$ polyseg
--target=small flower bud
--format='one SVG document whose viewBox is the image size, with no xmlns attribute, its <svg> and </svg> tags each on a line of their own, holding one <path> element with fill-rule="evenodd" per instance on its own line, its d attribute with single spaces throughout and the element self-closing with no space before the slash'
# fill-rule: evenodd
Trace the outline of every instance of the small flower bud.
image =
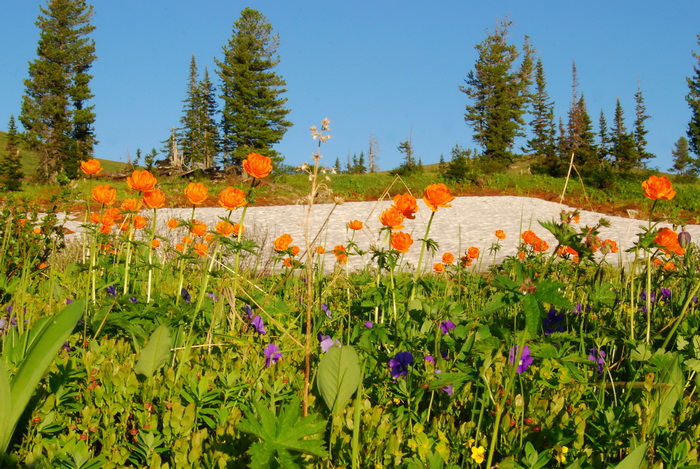
<svg viewBox="0 0 700 469">
<path fill-rule="evenodd" d="M 685 249 L 686 248 L 690 245 L 691 241 L 691 234 L 686 231 L 680 231 L 682 232 L 678 234 L 678 241 L 681 247 Z"/>
</svg>

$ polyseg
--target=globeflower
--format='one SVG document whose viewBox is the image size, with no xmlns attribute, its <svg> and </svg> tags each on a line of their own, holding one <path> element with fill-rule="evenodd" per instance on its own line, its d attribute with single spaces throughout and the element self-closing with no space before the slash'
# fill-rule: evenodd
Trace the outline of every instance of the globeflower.
<svg viewBox="0 0 700 469">
<path fill-rule="evenodd" d="M 363 222 L 358 220 L 353 220 L 349 222 L 348 223 L 348 228 L 352 230 L 362 230 L 363 228 Z"/>
<path fill-rule="evenodd" d="M 405 194 L 399 194 L 394 197 L 394 205 L 406 218 L 411 219 L 415 219 L 415 214 L 418 210 L 418 207 L 416 199 L 413 195 L 407 193 Z"/>
<path fill-rule="evenodd" d="M 670 201 L 675 197 L 676 191 L 672 189 L 671 183 L 667 177 L 663 176 L 659 177 L 653 175 L 647 180 L 641 183 L 644 190 L 644 196 L 652 200 L 665 200 Z"/>
<path fill-rule="evenodd" d="M 678 239 L 678 234 L 671 229 L 664 226 L 659 232 L 653 241 L 658 245 L 662 247 L 661 248 L 666 254 L 670 254 L 672 252 L 678 255 L 684 255 L 686 250 L 680 246 Z"/>
<path fill-rule="evenodd" d="M 499 229 L 495 232 L 495 236 L 499 239 L 502 240 L 506 238 L 506 235 L 504 231 Z"/>
<path fill-rule="evenodd" d="M 165 194 L 162 190 L 158 189 L 153 189 L 155 190 L 146 191 L 142 198 L 143 202 L 148 208 L 155 209 L 162 208 L 165 204 Z"/>
<path fill-rule="evenodd" d="M 289 247 L 292 241 L 292 237 L 288 234 L 285 233 L 279 237 L 273 242 L 275 251 L 280 252 L 286 251 Z"/>
<path fill-rule="evenodd" d="M 242 163 L 243 168 L 251 177 L 259 179 L 267 177 L 272 170 L 272 163 L 270 158 L 256 153 L 250 153 L 246 159 Z"/>
<path fill-rule="evenodd" d="M 445 265 L 442 263 L 435 263 L 433 267 L 434 272 L 439 274 L 440 273 L 444 273 L 445 271 Z"/>
<path fill-rule="evenodd" d="M 407 253 L 414 241 L 409 233 L 401 232 L 396 232 L 391 234 L 391 246 L 396 250 L 402 253 Z"/>
<path fill-rule="evenodd" d="M 245 199 L 245 193 L 240 189 L 232 187 L 226 187 L 219 195 L 219 205 L 229 210 L 233 210 L 237 208 L 242 207 L 248 203 Z"/>
<path fill-rule="evenodd" d="M 454 261 L 454 256 L 452 253 L 448 252 L 447 252 L 443 254 L 442 258 L 442 262 L 445 264 L 452 264 Z"/>
<path fill-rule="evenodd" d="M 201 183 L 189 183 L 184 190 L 185 194 L 192 205 L 200 205 L 207 199 L 208 195 L 208 188 Z"/>
<path fill-rule="evenodd" d="M 139 170 L 134 170 L 131 176 L 127 177 L 127 185 L 133 190 L 145 192 L 152 191 L 155 187 L 157 180 L 150 171 L 146 170 L 141 171 Z"/>
<path fill-rule="evenodd" d="M 215 228 L 216 232 L 225 237 L 230 236 L 234 231 L 234 225 L 227 221 L 221 221 L 218 222 Z"/>
<path fill-rule="evenodd" d="M 130 212 L 135 213 L 140 211 L 142 207 L 141 203 L 138 199 L 134 198 L 124 199 L 119 209 L 123 212 Z"/>
<path fill-rule="evenodd" d="M 402 229 L 405 216 L 397 208 L 393 206 L 383 211 L 379 218 L 382 225 L 391 229 L 394 230 Z"/>
<path fill-rule="evenodd" d="M 434 213 L 440 207 L 451 207 L 450 202 L 454 200 L 455 196 L 452 196 L 448 188 L 442 183 L 429 185 L 425 190 L 423 200 Z"/>
<path fill-rule="evenodd" d="M 80 163 L 80 169 L 84 174 L 89 175 L 95 175 L 101 173 L 102 169 L 100 162 L 96 159 L 90 159 Z"/>
<path fill-rule="evenodd" d="M 99 185 L 92 189 L 92 200 L 100 204 L 109 206 L 113 204 L 116 200 L 116 189 L 112 188 L 108 185 Z"/>
</svg>

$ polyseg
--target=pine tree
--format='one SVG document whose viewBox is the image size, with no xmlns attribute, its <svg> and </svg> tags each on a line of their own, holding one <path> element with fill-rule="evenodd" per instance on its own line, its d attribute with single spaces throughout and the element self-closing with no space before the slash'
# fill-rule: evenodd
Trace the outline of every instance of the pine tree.
<svg viewBox="0 0 700 469">
<path fill-rule="evenodd" d="M 669 170 L 680 175 L 695 175 L 698 173 L 694 163 L 694 158 L 691 157 L 689 150 L 689 141 L 684 137 L 680 137 L 674 145 L 674 149 L 672 150 L 673 162 L 673 166 Z"/>
<path fill-rule="evenodd" d="M 692 55 L 698 61 L 694 68 L 694 72 L 693 76 L 686 79 L 689 88 L 689 92 L 686 96 L 686 100 L 691 110 L 691 118 L 688 124 L 687 135 L 690 149 L 700 160 L 700 53 L 693 52 Z M 698 34 L 698 44 L 700 47 L 700 34 Z"/>
<path fill-rule="evenodd" d="M 222 61 L 216 61 L 219 68 L 218 73 L 222 81 L 221 96 L 224 102 L 221 124 L 225 165 L 240 165 L 249 152 L 253 151 L 273 158 L 278 165 L 284 159 L 271 147 L 280 141 L 292 123 L 285 118 L 290 111 L 284 107 L 287 99 L 281 96 L 285 92 L 286 81 L 273 70 L 281 61 L 277 55 L 278 36 L 272 34 L 272 27 L 264 16 L 259 11 L 245 7 L 240 17 L 234 24 L 232 37 L 223 49 L 224 57 Z"/>
<path fill-rule="evenodd" d="M 600 163 L 598 150 L 595 144 L 595 134 L 592 127 L 592 122 L 588 113 L 584 96 L 582 94 L 577 105 L 578 109 L 578 115 L 580 122 L 578 126 L 580 134 L 577 139 L 579 143 L 577 158 L 581 166 L 590 168 Z"/>
<path fill-rule="evenodd" d="M 546 90 L 546 82 L 542 61 L 538 59 L 535 70 L 535 75 L 536 91 L 532 98 L 533 118 L 530 122 L 533 138 L 528 140 L 525 151 L 540 157 L 546 160 L 556 158 L 554 111 L 554 103 L 550 100 L 549 95 Z"/>
<path fill-rule="evenodd" d="M 336 157 L 334 168 L 336 174 L 340 174 L 342 171 L 342 167 L 340 161 L 338 157 Z"/>
<path fill-rule="evenodd" d="M 633 134 L 628 132 L 624 123 L 624 111 L 618 98 L 616 105 L 613 126 L 611 130 L 611 154 L 617 169 L 623 172 L 627 172 L 639 166 L 639 156 Z"/>
<path fill-rule="evenodd" d="M 466 106 L 465 121 L 473 127 L 473 139 L 484 148 L 483 155 L 505 167 L 516 159 L 512 151 L 516 137 L 523 136 L 523 128 L 525 124 L 523 117 L 529 100 L 529 89 L 532 79 L 532 60 L 533 50 L 526 36 L 522 52 L 523 58 L 519 68 L 515 64 L 520 55 L 516 47 L 507 42 L 508 27 L 512 24 L 508 21 L 501 21 L 496 27 L 494 32 L 476 46 L 478 57 L 473 70 L 469 72 L 465 81 L 466 85 L 458 87 L 472 102 Z"/>
<path fill-rule="evenodd" d="M 18 133 L 14 116 L 11 116 L 8 125 L 7 137 L 5 149 L 5 154 L 0 161 L 0 182 L 6 190 L 15 191 L 21 190 L 22 180 L 24 176 L 22 170 L 22 166 L 19 149 L 20 139 Z"/>
<path fill-rule="evenodd" d="M 212 167 L 216 162 L 220 149 L 220 140 L 219 127 L 217 123 L 218 107 L 215 88 L 210 78 L 209 73 L 207 68 L 205 68 L 204 76 L 199 85 L 199 90 L 203 105 L 203 110 L 202 114 L 203 120 L 201 127 L 202 154 L 205 167 Z"/>
<path fill-rule="evenodd" d="M 360 174 L 364 174 L 368 171 L 365 165 L 365 159 L 364 152 L 361 151 L 361 152 L 358 158 L 357 173 Z"/>
<path fill-rule="evenodd" d="M 93 97 L 89 85 L 92 76 L 88 73 L 95 58 L 95 42 L 88 37 L 95 27 L 90 24 L 94 8 L 83 0 L 49 0 L 46 8 L 42 7 L 36 25 L 42 30 L 37 49 L 37 59 L 29 63 L 29 78 L 24 80 L 25 90 L 20 118 L 28 143 L 39 154 L 38 178 L 43 181 L 55 180 L 58 174 L 62 173 L 71 178 L 76 177 L 80 161 L 92 157 L 95 140 L 93 124 L 95 120 L 94 107 L 86 103 Z"/>
<path fill-rule="evenodd" d="M 603 110 L 601 110 L 599 120 L 599 134 L 598 132 L 599 140 L 598 151 L 600 161 L 606 161 L 609 154 L 610 138 L 608 126 L 606 118 Z"/>
<path fill-rule="evenodd" d="M 635 118 L 633 135 L 638 156 L 638 166 L 645 166 L 645 160 L 647 160 L 655 157 L 656 156 L 646 151 L 646 147 L 647 143 L 646 136 L 648 132 L 645 127 L 645 121 L 651 117 L 646 114 L 646 109 L 642 92 L 638 83 L 637 91 L 635 94 L 635 101 L 636 105 L 635 110 Z"/>
</svg>

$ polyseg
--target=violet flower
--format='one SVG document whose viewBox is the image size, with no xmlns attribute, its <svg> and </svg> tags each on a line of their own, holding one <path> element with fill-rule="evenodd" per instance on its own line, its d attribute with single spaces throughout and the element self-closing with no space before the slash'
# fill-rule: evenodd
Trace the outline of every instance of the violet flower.
<svg viewBox="0 0 700 469">
<path fill-rule="evenodd" d="M 129 300 L 131 303 L 137 303 L 138 301 L 139 300 L 135 297 L 130 297 Z"/>
<path fill-rule="evenodd" d="M 373 328 L 373 322 L 371 321 L 367 321 L 364 323 L 363 324 L 366 328 L 371 329 Z"/>
<path fill-rule="evenodd" d="M 517 363 L 517 368 L 516 372 L 519 374 L 524 372 L 533 363 L 533 359 L 530 354 L 530 348 L 526 345 L 522 348 L 522 353 L 520 353 L 520 346 L 515 346 L 510 349 L 509 354 L 509 363 L 512 365 L 516 364 L 516 356 L 519 356 Z"/>
<path fill-rule="evenodd" d="M 108 295 L 112 297 L 115 297 L 116 295 L 117 294 L 115 285 L 111 285 L 106 288 L 106 290 Z"/>
<path fill-rule="evenodd" d="M 402 376 L 406 376 L 408 373 L 408 366 L 414 362 L 414 358 L 412 354 L 406 351 L 407 352 L 398 352 L 393 358 L 389 360 L 389 365 L 391 369 L 391 374 L 392 378 L 396 379 Z"/>
<path fill-rule="evenodd" d="M 603 368 L 605 361 L 606 354 L 604 350 L 598 350 L 592 347 L 589 351 L 589 355 L 587 358 L 595 363 L 596 363 L 599 373 L 603 373 Z"/>
<path fill-rule="evenodd" d="M 187 289 L 183 288 L 181 290 L 181 295 L 183 299 L 186 303 L 190 303 L 191 301 L 191 296 Z"/>
<path fill-rule="evenodd" d="M 544 330 L 544 334 L 547 335 L 557 332 L 565 332 L 566 330 L 564 323 L 565 319 L 564 314 L 559 312 L 555 309 L 551 308 L 544 319 L 542 325 Z"/>
<path fill-rule="evenodd" d="M 457 327 L 456 326 L 452 321 L 448 320 L 449 321 L 444 321 L 440 323 L 440 328 L 443 334 L 448 334 L 450 330 L 454 329 Z"/>
<path fill-rule="evenodd" d="M 321 310 L 325 313 L 328 318 L 332 318 L 332 312 L 328 306 L 327 304 L 323 303 L 321 305 Z"/>
<path fill-rule="evenodd" d="M 331 336 L 327 335 L 323 335 L 319 334 L 319 336 L 320 346 L 323 353 L 326 353 L 331 347 L 335 345 L 342 346 L 342 344 L 337 340 L 332 339 Z"/>
<path fill-rule="evenodd" d="M 283 355 L 277 345 L 273 344 L 268 344 L 264 349 L 264 354 L 266 358 L 265 363 L 265 368 L 269 368 L 271 364 L 276 364 Z"/>
<path fill-rule="evenodd" d="M 257 315 L 256 315 L 251 319 L 250 323 L 255 329 L 259 334 L 265 335 L 267 332 L 265 328 L 264 322 L 261 316 Z"/>
</svg>

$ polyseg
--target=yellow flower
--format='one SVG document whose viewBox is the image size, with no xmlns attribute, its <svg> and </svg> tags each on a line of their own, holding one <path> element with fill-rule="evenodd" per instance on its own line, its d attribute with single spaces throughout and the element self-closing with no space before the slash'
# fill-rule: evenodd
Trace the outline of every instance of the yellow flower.
<svg viewBox="0 0 700 469">
<path fill-rule="evenodd" d="M 563 463 L 562 464 L 566 462 L 566 455 L 569 451 L 568 447 L 564 446 L 561 446 L 558 450 L 557 455 L 556 453 L 555 458 L 559 463 Z M 557 449 L 557 447 L 554 448 Z"/>
<path fill-rule="evenodd" d="M 482 446 L 477 447 L 475 446 L 471 448 L 471 457 L 477 464 L 481 464 L 485 459 L 484 457 L 486 449 Z"/>
</svg>

